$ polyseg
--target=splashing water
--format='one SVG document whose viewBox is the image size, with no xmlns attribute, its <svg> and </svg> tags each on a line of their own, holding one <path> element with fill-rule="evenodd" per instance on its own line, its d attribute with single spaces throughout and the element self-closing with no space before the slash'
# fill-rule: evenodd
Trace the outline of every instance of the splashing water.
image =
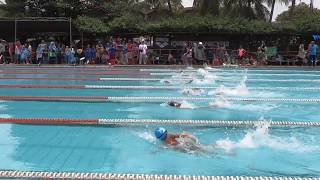
<svg viewBox="0 0 320 180">
<path fill-rule="evenodd" d="M 267 147 L 271 149 L 273 149 L 303 153 L 301 152 L 319 151 L 320 147 L 316 146 L 307 146 L 305 145 L 296 138 L 294 137 L 280 137 L 272 135 L 269 133 L 270 121 L 264 121 L 263 123 L 257 124 L 256 125 L 256 129 L 248 131 L 243 138 L 237 141 L 233 141 L 228 138 L 216 141 L 216 148 L 220 148 L 222 149 L 227 153 L 229 153 L 238 148 L 243 148 L 252 149 L 262 147 Z"/>
<path fill-rule="evenodd" d="M 214 91 L 210 91 L 209 90 L 208 95 L 219 95 L 224 94 L 222 95 L 237 96 L 241 96 L 248 95 L 249 93 L 248 89 L 246 85 L 247 77 L 247 71 L 245 71 L 245 73 L 239 84 L 239 85 L 234 88 L 228 88 L 223 85 L 221 85 Z"/>
<path fill-rule="evenodd" d="M 157 139 L 156 138 L 153 134 L 154 133 L 148 132 L 144 131 L 146 132 L 141 132 L 135 133 L 137 136 L 153 144 L 155 144 Z"/>
<path fill-rule="evenodd" d="M 210 73 L 204 69 L 200 68 L 201 69 L 198 69 L 196 73 L 191 75 L 192 79 L 192 84 L 203 85 L 210 84 L 214 84 L 216 79 L 217 79 L 217 76 L 216 76 L 211 73 Z"/>
<path fill-rule="evenodd" d="M 193 109 L 197 108 L 197 106 L 184 100 L 184 101 L 181 102 L 181 104 L 180 108 L 187 109 Z"/>
<path fill-rule="evenodd" d="M 201 96 L 204 92 L 204 91 L 205 90 L 196 88 L 188 89 L 190 88 L 186 88 L 180 91 L 180 92 L 185 95 L 197 96 Z"/>
<path fill-rule="evenodd" d="M 231 103 L 226 99 L 222 96 L 218 96 L 213 102 L 209 102 L 209 106 L 214 107 L 226 108 L 231 107 Z"/>
</svg>

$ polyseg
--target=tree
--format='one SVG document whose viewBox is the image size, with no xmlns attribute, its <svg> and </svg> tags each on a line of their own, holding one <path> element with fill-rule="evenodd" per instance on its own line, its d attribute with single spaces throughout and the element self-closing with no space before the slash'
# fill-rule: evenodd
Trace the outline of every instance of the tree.
<svg viewBox="0 0 320 180">
<path fill-rule="evenodd" d="M 296 5 L 296 0 L 291 0 L 291 8 L 294 9 Z"/>
<path fill-rule="evenodd" d="M 220 8 L 221 4 L 221 0 L 194 0 L 193 5 L 193 7 L 199 10 L 202 15 L 208 14 L 219 15 Z"/>
<path fill-rule="evenodd" d="M 320 10 L 318 9 L 311 10 L 308 4 L 303 3 L 298 4 L 293 10 L 291 9 L 280 14 L 276 19 L 276 23 L 282 25 L 280 26 L 288 27 L 292 27 L 293 30 L 301 33 L 314 32 L 319 32 L 320 30 L 320 21 L 319 23 L 320 15 Z"/>
<path fill-rule="evenodd" d="M 288 5 L 288 4 L 290 0 L 267 0 L 267 3 L 269 7 L 271 7 L 270 17 L 269 18 L 269 22 L 272 22 L 274 11 L 276 1 L 283 3 L 287 5 Z"/>
<path fill-rule="evenodd" d="M 222 7 L 223 5 L 223 14 L 233 17 L 238 17 L 250 19 L 260 19 L 265 20 L 269 18 L 269 14 L 270 14 L 268 9 L 265 5 L 266 0 L 223 0 Z"/>
</svg>

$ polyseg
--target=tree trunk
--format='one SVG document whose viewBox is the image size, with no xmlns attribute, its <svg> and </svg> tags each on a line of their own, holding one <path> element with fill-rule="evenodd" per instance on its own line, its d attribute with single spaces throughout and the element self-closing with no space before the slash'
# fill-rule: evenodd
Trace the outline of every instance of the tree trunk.
<svg viewBox="0 0 320 180">
<path fill-rule="evenodd" d="M 171 0 L 167 0 L 169 11 L 171 13 L 173 13 L 171 4 Z"/>
<path fill-rule="evenodd" d="M 296 0 L 292 0 L 292 4 L 291 8 L 294 9 L 296 5 Z"/>
<path fill-rule="evenodd" d="M 273 16 L 274 11 L 275 3 L 276 0 L 273 0 L 272 3 L 270 15 L 269 22 L 272 22 Z"/>
</svg>

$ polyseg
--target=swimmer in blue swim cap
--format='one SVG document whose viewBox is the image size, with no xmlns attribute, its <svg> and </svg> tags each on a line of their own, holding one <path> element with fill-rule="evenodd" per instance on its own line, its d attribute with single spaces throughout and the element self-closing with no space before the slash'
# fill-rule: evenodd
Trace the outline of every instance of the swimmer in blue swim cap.
<svg viewBox="0 0 320 180">
<path fill-rule="evenodd" d="M 185 138 L 189 139 L 195 143 L 198 143 L 198 139 L 194 136 L 190 134 L 185 133 L 177 134 L 169 134 L 167 130 L 166 129 L 162 127 L 158 127 L 155 131 L 155 134 L 156 138 L 164 142 L 164 144 L 174 146 L 179 145 L 180 141 L 177 139 Z"/>
</svg>

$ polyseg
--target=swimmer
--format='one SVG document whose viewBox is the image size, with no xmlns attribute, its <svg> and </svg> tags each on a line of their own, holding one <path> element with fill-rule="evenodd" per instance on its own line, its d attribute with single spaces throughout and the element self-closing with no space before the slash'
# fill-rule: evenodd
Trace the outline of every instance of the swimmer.
<svg viewBox="0 0 320 180">
<path fill-rule="evenodd" d="M 173 146 L 177 146 L 182 143 L 184 142 L 193 143 L 194 145 L 199 144 L 197 138 L 191 134 L 184 133 L 178 134 L 169 134 L 167 130 L 165 128 L 159 127 L 155 130 L 155 132 L 154 133 L 157 139 L 161 140 L 166 145 Z"/>
<path fill-rule="evenodd" d="M 180 108 L 182 104 L 174 101 L 171 101 L 167 103 L 169 106 Z"/>
</svg>

